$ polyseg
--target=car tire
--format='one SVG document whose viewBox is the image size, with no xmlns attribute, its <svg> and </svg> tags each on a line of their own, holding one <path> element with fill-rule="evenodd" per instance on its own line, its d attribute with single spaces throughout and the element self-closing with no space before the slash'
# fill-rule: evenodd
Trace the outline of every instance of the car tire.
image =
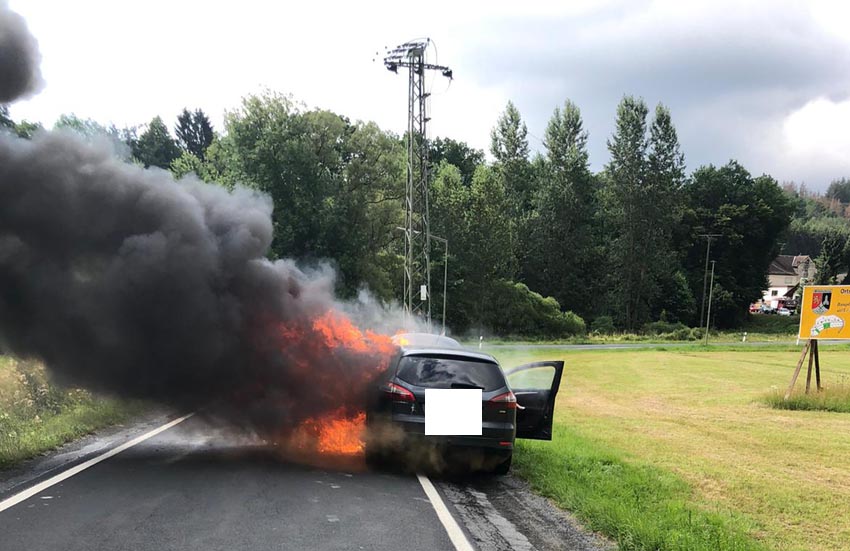
<svg viewBox="0 0 850 551">
<path fill-rule="evenodd" d="M 512 453 L 503 459 L 492 469 L 492 473 L 499 476 L 507 475 L 510 470 L 512 462 Z"/>
</svg>

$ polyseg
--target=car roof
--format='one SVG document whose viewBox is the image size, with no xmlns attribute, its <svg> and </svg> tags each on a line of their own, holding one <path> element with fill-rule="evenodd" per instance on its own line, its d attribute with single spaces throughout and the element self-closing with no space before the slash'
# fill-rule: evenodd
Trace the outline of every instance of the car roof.
<svg viewBox="0 0 850 551">
<path fill-rule="evenodd" d="M 401 353 L 402 357 L 411 356 L 452 356 L 460 358 L 466 358 L 476 361 L 484 361 L 498 364 L 498 361 L 491 355 L 462 348 L 463 347 L 451 347 L 447 348 L 441 347 L 413 347 L 401 346 Z"/>
<path fill-rule="evenodd" d="M 459 342 L 447 336 L 429 333 L 419 332 L 410 332 L 406 333 L 400 333 L 393 336 L 392 339 L 395 344 L 403 347 L 408 346 L 435 347 L 442 348 L 462 348 Z"/>
</svg>

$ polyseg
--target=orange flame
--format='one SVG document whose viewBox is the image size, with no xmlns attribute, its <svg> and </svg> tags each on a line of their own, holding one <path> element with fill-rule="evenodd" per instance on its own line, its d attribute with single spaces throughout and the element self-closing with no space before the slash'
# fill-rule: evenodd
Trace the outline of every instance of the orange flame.
<svg viewBox="0 0 850 551">
<path fill-rule="evenodd" d="M 335 311 L 329 311 L 313 320 L 310 328 L 280 327 L 280 334 L 290 343 L 309 350 L 316 350 L 316 357 L 325 361 L 326 352 L 339 350 L 355 354 L 344 358 L 358 358 L 364 360 L 354 362 L 361 367 L 350 366 L 360 372 L 347 371 L 344 382 L 332 380 L 333 372 L 325 373 L 314 367 L 318 363 L 300 358 L 296 365 L 312 376 L 318 377 L 318 381 L 333 392 L 348 392 L 354 390 L 345 386 L 365 385 L 377 372 L 386 368 L 396 348 L 389 336 L 358 328 L 344 315 Z M 340 408 L 320 416 L 305 420 L 294 430 L 289 439 L 290 444 L 296 451 L 341 456 L 358 456 L 363 453 L 365 446 L 363 439 L 366 417 L 364 410 L 353 412 Z"/>
<path fill-rule="evenodd" d="M 364 450 L 363 433 L 365 429 L 365 412 L 359 412 L 351 417 L 345 416 L 345 412 L 341 410 L 336 410 L 324 416 L 307 420 L 299 426 L 293 436 L 292 441 L 296 448 L 302 451 L 315 451 L 322 454 L 343 455 L 360 455 Z"/>
<path fill-rule="evenodd" d="M 355 352 L 367 354 L 379 354 L 388 356 L 392 353 L 394 346 L 390 337 L 367 330 L 363 332 L 358 328 L 346 317 L 333 311 L 329 312 L 313 321 L 313 329 L 323 336 L 326 345 L 330 348 L 338 348 L 343 347 Z"/>
</svg>

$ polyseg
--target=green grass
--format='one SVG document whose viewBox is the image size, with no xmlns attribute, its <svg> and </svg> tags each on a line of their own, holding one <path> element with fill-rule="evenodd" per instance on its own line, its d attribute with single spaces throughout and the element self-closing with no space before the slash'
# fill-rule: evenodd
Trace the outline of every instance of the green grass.
<svg viewBox="0 0 850 551">
<path fill-rule="evenodd" d="M 578 344 L 657 343 L 702 342 L 703 333 L 697 331 L 699 338 L 685 339 L 677 338 L 669 334 L 656 335 L 628 333 L 618 333 L 609 335 L 597 334 L 591 334 L 560 339 L 530 339 L 524 336 L 490 337 L 485 337 L 483 341 L 484 346 L 495 344 L 505 345 L 510 344 L 561 344 L 565 345 Z M 757 343 L 791 342 L 797 339 L 796 325 L 792 332 L 778 332 L 743 329 L 727 331 L 711 331 L 709 337 L 710 343 L 737 343 L 742 342 L 744 331 L 747 331 L 747 342 Z M 460 339 L 466 346 L 477 347 L 479 340 L 475 337 L 465 337 Z"/>
<path fill-rule="evenodd" d="M 143 411 L 144 404 L 126 402 L 95 396 L 81 389 L 63 388 L 49 382 L 43 366 L 34 362 L 22 361 L 0 355 L 0 469 L 6 468 L 103 427 L 123 421 Z"/>
<path fill-rule="evenodd" d="M 757 314 L 750 314 L 745 323 L 743 330 L 755 333 L 768 334 L 796 335 L 799 328 L 800 316 L 788 316 Z"/>
<path fill-rule="evenodd" d="M 747 535 L 752 526 L 743 517 L 705 511 L 692 504 L 692 489 L 683 479 L 667 471 L 649 465 L 626 461 L 605 446 L 577 434 L 561 423 L 556 427 L 553 444 L 519 441 L 515 462 L 515 472 L 528 479 L 536 491 L 552 499 L 560 506 L 575 512 L 590 529 L 607 535 L 616 541 L 621 551 L 665 550 L 674 551 L 714 551 L 721 550 L 760 551 L 768 549 Z"/>
<path fill-rule="evenodd" d="M 775 391 L 766 395 L 764 400 L 769 406 L 779 409 L 806 411 L 824 411 L 840 413 L 850 413 L 850 385 L 839 384 L 826 387 L 820 391 L 813 388 L 809 394 L 798 392 L 793 393 L 786 401 L 784 397 L 784 392 Z"/>
<path fill-rule="evenodd" d="M 588 525 L 617 541 L 623 549 L 648 550 L 710 549 L 715 550 L 773 549 L 782 551 L 847 549 L 850 536 L 850 416 L 823 411 L 780 411 L 764 404 L 764 395 L 786 389 L 800 354 L 800 348 L 776 346 L 752 348 L 590 351 L 506 348 L 490 348 L 504 366 L 547 359 L 564 359 L 566 365 L 555 413 L 555 439 L 551 442 L 519 442 L 515 459 L 518 473 L 529 480 L 533 487 L 583 518 Z M 845 346 L 832 346 L 821 349 L 822 376 L 827 388 L 850 376 L 850 357 Z"/>
</svg>

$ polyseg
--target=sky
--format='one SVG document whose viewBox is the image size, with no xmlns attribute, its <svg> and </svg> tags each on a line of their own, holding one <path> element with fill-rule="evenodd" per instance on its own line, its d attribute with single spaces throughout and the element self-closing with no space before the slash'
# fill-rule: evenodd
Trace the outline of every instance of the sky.
<svg viewBox="0 0 850 551">
<path fill-rule="evenodd" d="M 121 126 L 141 125 L 158 114 L 172 124 L 182 107 L 202 108 L 221 130 L 225 111 L 237 109 L 243 97 L 268 89 L 289 94 L 309 107 L 325 108 L 400 133 L 406 128 L 407 86 L 405 75 L 389 73 L 380 62 L 386 49 L 414 38 L 431 37 L 430 61 L 452 67 L 455 79 L 450 82 L 436 73 L 427 81 L 432 93 L 430 136 L 447 136 L 488 151 L 491 128 L 509 100 L 517 106 L 527 124 L 531 149 L 543 152 L 542 136 L 554 109 L 568 99 L 579 105 L 585 122 L 592 170 L 600 170 L 608 160 L 607 141 L 614 130 L 616 107 L 624 95 L 640 96 L 652 109 L 660 102 L 670 108 L 689 169 L 736 159 L 755 175 L 768 173 L 781 182 L 805 183 L 809 189 L 823 191 L 832 179 L 850 175 L 850 11 L 850 3 L 838 1 L 626 1 L 616 0 L 447 2 L 305 2 L 152 0 L 120 3 L 113 0 L 9 0 L 10 7 L 24 16 L 39 42 L 45 86 L 40 94 L 11 105 L 13 118 L 39 121 L 49 127 L 62 112 Z"/>
</svg>

